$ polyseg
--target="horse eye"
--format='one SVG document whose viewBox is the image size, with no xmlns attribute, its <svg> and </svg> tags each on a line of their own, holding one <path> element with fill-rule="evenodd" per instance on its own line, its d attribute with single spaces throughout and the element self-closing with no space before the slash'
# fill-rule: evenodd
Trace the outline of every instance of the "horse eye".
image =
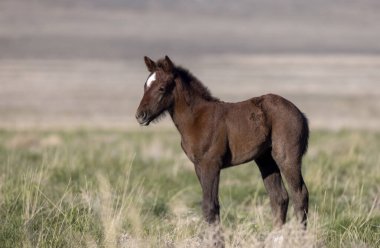
<svg viewBox="0 0 380 248">
<path fill-rule="evenodd" d="M 160 87 L 159 90 L 160 92 L 164 92 L 165 90 L 165 88 L 164 87 Z"/>
</svg>

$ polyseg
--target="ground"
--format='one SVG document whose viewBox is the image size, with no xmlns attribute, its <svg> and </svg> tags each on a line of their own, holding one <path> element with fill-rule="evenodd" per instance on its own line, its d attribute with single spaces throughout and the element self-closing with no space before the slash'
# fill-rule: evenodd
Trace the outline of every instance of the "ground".
<svg viewBox="0 0 380 248">
<path fill-rule="evenodd" d="M 180 149 L 178 134 L 171 129 L 155 129 L 132 131 L 92 129 L 79 129 L 68 131 L 42 131 L 30 130 L 24 131 L 0 130 L 0 242 L 3 247 L 71 247 L 85 246 L 92 247 L 144 247 L 148 246 L 173 247 L 200 247 L 200 238 L 204 228 L 200 210 L 201 190 L 191 164 Z M 380 133 L 368 131 L 329 131 L 317 130 L 312 132 L 309 151 L 304 159 L 303 173 L 310 192 L 310 209 L 308 230 L 305 234 L 294 222 L 291 207 L 288 216 L 289 224 L 281 231 L 286 244 L 295 247 L 378 247 L 380 243 L 380 204 L 379 200 L 380 186 Z M 263 247 L 273 242 L 271 228 L 271 215 L 268 198 L 258 171 L 254 162 L 227 169 L 222 172 L 220 190 L 221 216 L 227 247 Z"/>
</svg>

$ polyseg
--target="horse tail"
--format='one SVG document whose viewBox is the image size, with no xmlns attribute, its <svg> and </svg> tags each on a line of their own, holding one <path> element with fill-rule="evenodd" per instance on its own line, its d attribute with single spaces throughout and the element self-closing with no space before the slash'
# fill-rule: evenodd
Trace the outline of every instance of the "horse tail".
<svg viewBox="0 0 380 248">
<path fill-rule="evenodd" d="M 300 150 L 302 155 L 304 155 L 307 151 L 308 147 L 309 133 L 309 127 L 308 120 L 305 114 L 301 112 L 302 122 L 302 128 L 300 141 L 301 145 Z"/>
</svg>

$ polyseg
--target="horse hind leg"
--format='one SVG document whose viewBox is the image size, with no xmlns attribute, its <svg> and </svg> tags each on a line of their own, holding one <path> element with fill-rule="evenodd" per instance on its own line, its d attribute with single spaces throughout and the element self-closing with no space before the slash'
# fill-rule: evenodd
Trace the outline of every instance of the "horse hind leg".
<svg viewBox="0 0 380 248">
<path fill-rule="evenodd" d="M 278 147 L 273 147 L 272 154 L 274 159 L 278 165 L 280 170 L 288 185 L 288 187 L 293 204 L 296 217 L 306 228 L 307 223 L 308 203 L 308 190 L 304 181 L 301 170 L 302 164 L 302 153 L 298 152 L 300 150 L 294 147 L 287 150 L 285 147 L 280 148 Z"/>
<path fill-rule="evenodd" d="M 269 150 L 263 154 L 255 160 L 260 170 L 263 179 L 264 185 L 269 195 L 271 208 L 273 213 L 274 217 L 273 221 L 274 227 L 279 228 L 285 223 L 286 219 L 287 212 L 289 199 L 288 194 L 282 180 L 279 168 L 273 158 L 272 158 L 270 150 Z"/>
<path fill-rule="evenodd" d="M 293 201 L 295 214 L 297 219 L 306 227 L 307 223 L 308 205 L 308 190 L 305 184 L 302 176 L 301 173 L 294 173 L 290 171 L 285 170 L 283 174 L 287 181 L 291 192 L 292 200 Z M 300 175 L 295 175 L 298 174 Z"/>
</svg>

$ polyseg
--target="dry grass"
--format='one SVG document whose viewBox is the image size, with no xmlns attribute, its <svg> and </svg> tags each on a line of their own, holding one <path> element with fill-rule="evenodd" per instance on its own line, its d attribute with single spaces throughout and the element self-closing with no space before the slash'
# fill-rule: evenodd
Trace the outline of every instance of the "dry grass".
<svg viewBox="0 0 380 248">
<path fill-rule="evenodd" d="M 294 220 L 291 207 L 288 215 L 289 223 L 280 230 L 272 230 L 269 202 L 257 169 L 249 164 L 223 171 L 220 188 L 221 196 L 221 230 L 207 227 L 201 219 L 200 206 L 200 189 L 195 175 L 180 151 L 176 132 L 149 133 L 89 130 L 59 132 L 0 131 L 0 216 L 0 242 L 3 247 L 204 247 L 211 237 L 222 233 L 227 247 L 377 247 L 380 243 L 380 206 L 379 202 L 380 182 L 380 157 L 377 152 L 380 145 L 379 133 L 350 131 L 336 133 L 323 131 L 313 132 L 309 153 L 305 160 L 304 172 L 310 192 L 310 210 L 308 231 L 303 231 Z"/>
</svg>

